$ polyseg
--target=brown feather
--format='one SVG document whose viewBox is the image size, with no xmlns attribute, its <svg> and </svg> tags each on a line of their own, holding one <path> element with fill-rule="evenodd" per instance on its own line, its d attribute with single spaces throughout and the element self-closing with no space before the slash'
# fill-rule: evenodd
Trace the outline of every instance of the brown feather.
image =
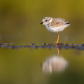
<svg viewBox="0 0 84 84">
<path fill-rule="evenodd" d="M 56 27 L 62 26 L 66 24 L 65 20 L 60 18 L 56 18 L 52 20 L 51 25 L 51 26 Z"/>
</svg>

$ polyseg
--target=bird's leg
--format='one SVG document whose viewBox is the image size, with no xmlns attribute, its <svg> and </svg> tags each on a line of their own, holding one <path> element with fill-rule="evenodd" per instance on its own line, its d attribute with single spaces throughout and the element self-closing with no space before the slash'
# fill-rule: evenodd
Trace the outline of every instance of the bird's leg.
<svg viewBox="0 0 84 84">
<path fill-rule="evenodd" d="M 57 56 L 59 56 L 59 48 L 57 48 Z"/>
<path fill-rule="evenodd" d="M 60 36 L 57 32 L 57 40 L 56 44 L 58 44 L 58 41 Z"/>
</svg>

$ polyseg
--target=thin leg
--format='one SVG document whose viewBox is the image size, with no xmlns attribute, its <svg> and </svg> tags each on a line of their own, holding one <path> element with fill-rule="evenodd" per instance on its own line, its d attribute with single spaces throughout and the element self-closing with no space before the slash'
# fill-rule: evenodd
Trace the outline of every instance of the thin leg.
<svg viewBox="0 0 84 84">
<path fill-rule="evenodd" d="M 58 44 L 58 41 L 60 36 L 57 32 L 57 40 L 56 44 Z"/>
<path fill-rule="evenodd" d="M 59 48 L 57 48 L 57 56 L 59 56 Z"/>
</svg>

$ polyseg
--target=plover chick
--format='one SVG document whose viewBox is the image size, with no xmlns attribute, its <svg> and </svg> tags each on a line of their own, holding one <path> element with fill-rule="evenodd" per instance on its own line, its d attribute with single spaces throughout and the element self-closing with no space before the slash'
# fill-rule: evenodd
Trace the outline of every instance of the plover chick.
<svg viewBox="0 0 84 84">
<path fill-rule="evenodd" d="M 58 44 L 59 36 L 58 32 L 62 31 L 71 24 L 68 23 L 70 22 L 65 22 L 65 19 L 57 18 L 48 17 L 44 17 L 41 23 L 39 23 L 45 25 L 48 30 L 52 32 L 57 32 L 58 36 L 57 34 L 57 40 L 56 44 Z"/>
</svg>

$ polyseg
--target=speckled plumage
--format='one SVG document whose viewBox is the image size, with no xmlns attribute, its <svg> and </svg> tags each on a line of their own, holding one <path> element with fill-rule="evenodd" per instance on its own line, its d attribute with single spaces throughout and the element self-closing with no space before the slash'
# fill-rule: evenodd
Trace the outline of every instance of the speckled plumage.
<svg viewBox="0 0 84 84">
<path fill-rule="evenodd" d="M 57 32 L 62 31 L 67 27 L 70 25 L 67 21 L 66 23 L 65 20 L 60 18 L 54 18 L 48 17 L 44 17 L 42 21 L 42 24 L 45 25 L 48 30 L 52 32 Z"/>
</svg>

